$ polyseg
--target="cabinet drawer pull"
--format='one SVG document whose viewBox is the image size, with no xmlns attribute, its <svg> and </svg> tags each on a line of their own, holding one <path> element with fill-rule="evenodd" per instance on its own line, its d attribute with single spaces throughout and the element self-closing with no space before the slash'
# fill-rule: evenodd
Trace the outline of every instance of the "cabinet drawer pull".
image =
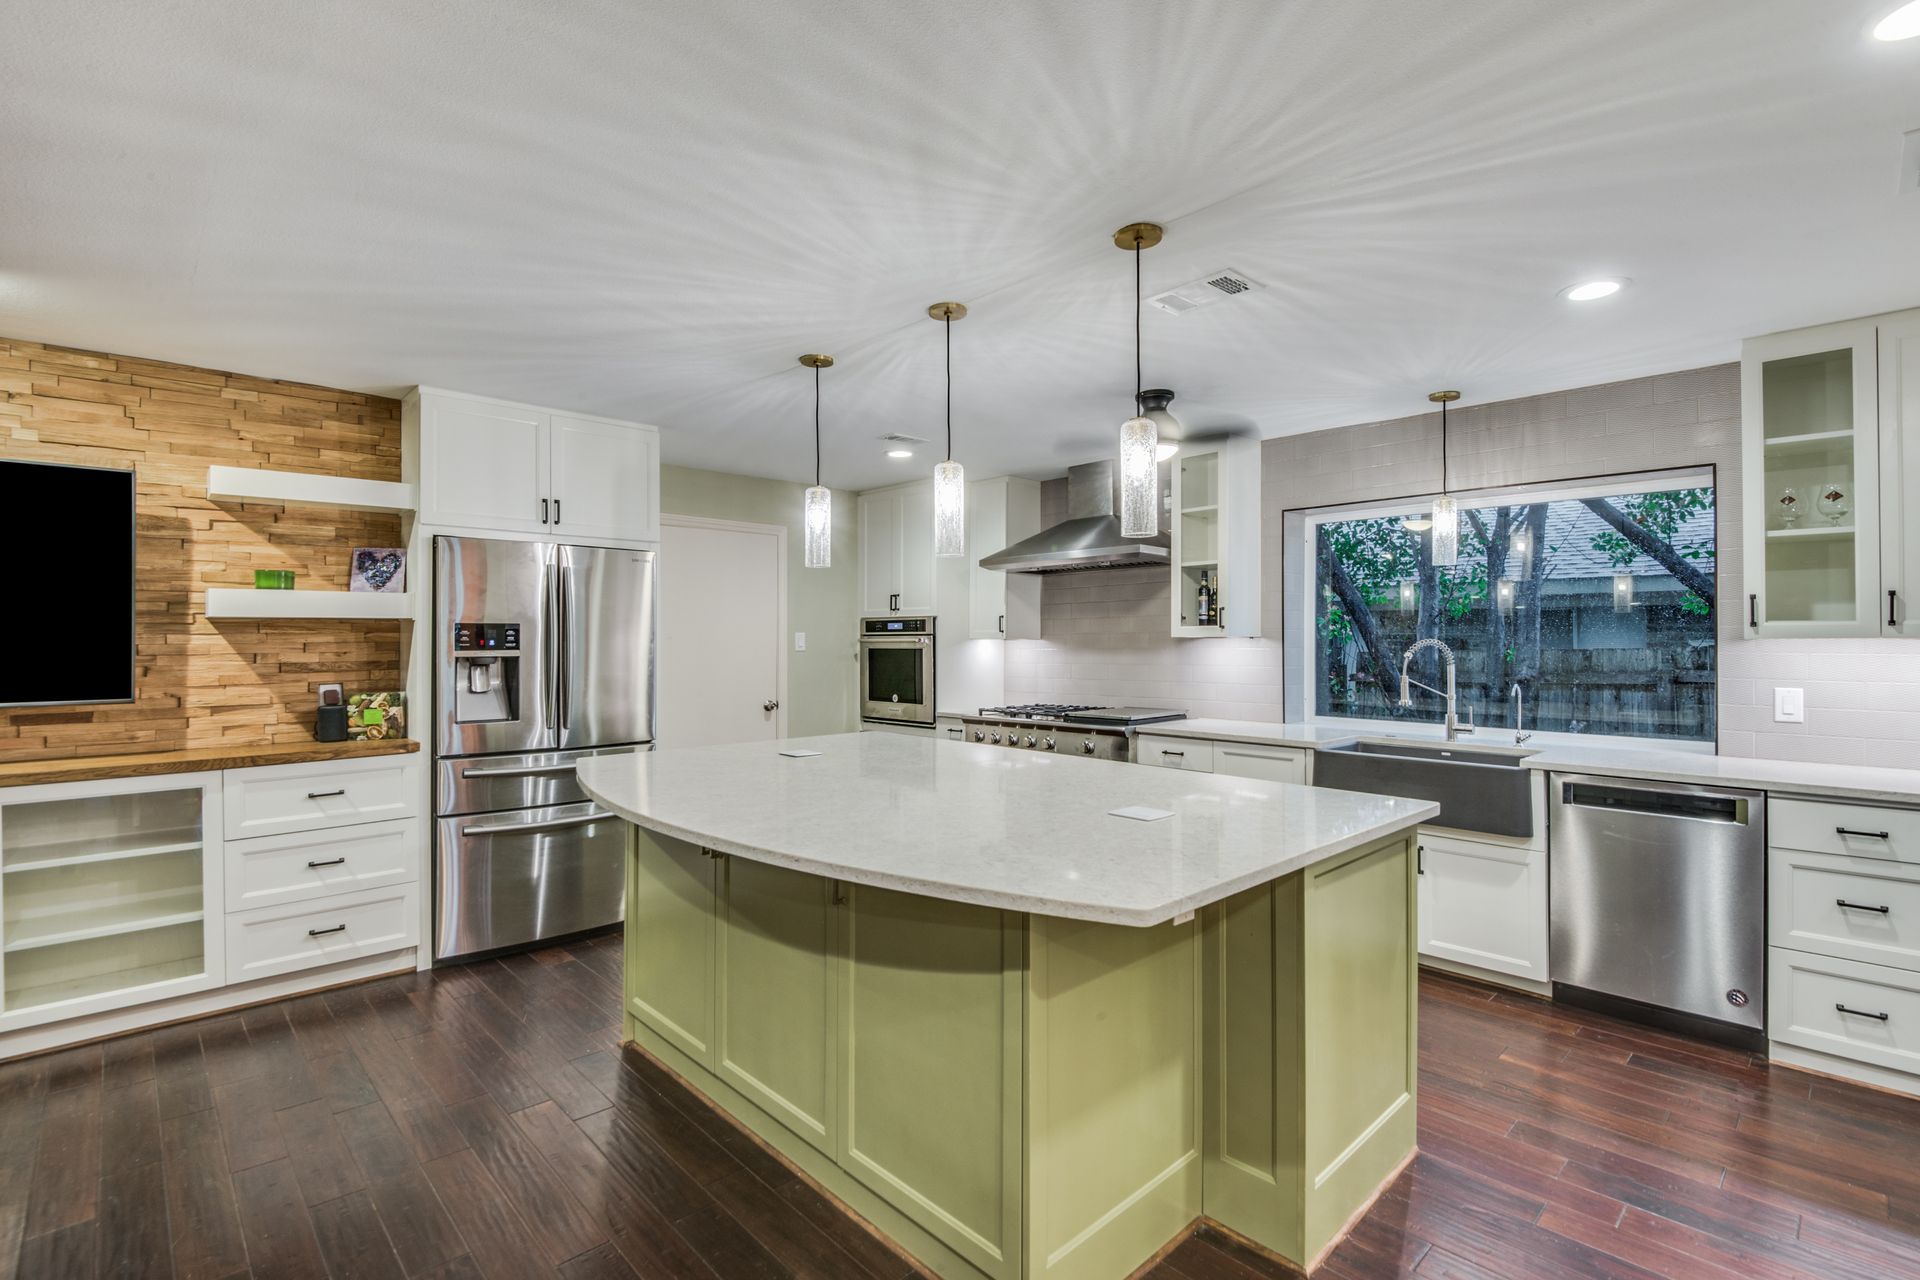
<svg viewBox="0 0 1920 1280">
<path fill-rule="evenodd" d="M 1757 628 L 1757 594 L 1749 594 L 1749 626 L 1752 628 Z"/>
<path fill-rule="evenodd" d="M 541 522 L 544 526 L 549 523 L 549 500 L 545 498 L 540 499 L 541 511 Z"/>
<path fill-rule="evenodd" d="M 1872 906 L 1850 902 L 1844 899 L 1836 899 L 1836 906 L 1845 909 L 1876 913 L 1886 915 L 1890 915 L 1890 906 L 1886 905 Z"/>
<path fill-rule="evenodd" d="M 1897 594 L 1895 590 L 1889 588 L 1887 595 L 1888 612 L 1886 625 L 1890 628 L 1898 626 L 1896 618 L 1896 604 Z"/>
<path fill-rule="evenodd" d="M 1162 749 L 1161 753 L 1164 758 L 1169 756 L 1184 758 L 1184 750 Z"/>
<path fill-rule="evenodd" d="M 1876 831 L 1856 830 L 1837 826 L 1835 830 L 1838 835 L 1886 840 L 1890 838 L 1890 833 L 1884 830 Z"/>
<path fill-rule="evenodd" d="M 344 923 L 323 929 L 309 929 L 307 933 L 309 937 L 316 937 L 345 931 L 348 926 Z"/>
<path fill-rule="evenodd" d="M 561 522 L 561 509 L 562 505 L 560 499 L 554 498 L 554 508 L 553 525 L 557 527 Z"/>
<path fill-rule="evenodd" d="M 347 792 L 343 788 L 325 791 L 311 791 L 307 793 L 307 798 L 311 800 L 344 796 Z"/>
<path fill-rule="evenodd" d="M 306 865 L 310 869 L 314 869 L 345 864 L 348 859 L 344 856 L 326 860 L 309 860 Z"/>
<path fill-rule="evenodd" d="M 1872 1019 L 1885 1023 L 1890 1020 L 1890 1015 L 1884 1012 L 1871 1012 L 1852 1009 L 1840 1003 L 1836 1003 L 1835 1008 L 1839 1013 Z"/>
<path fill-rule="evenodd" d="M 1423 844 L 1416 846 L 1416 870 L 1418 875 L 1424 875 L 1424 856 L 1425 850 Z"/>
</svg>

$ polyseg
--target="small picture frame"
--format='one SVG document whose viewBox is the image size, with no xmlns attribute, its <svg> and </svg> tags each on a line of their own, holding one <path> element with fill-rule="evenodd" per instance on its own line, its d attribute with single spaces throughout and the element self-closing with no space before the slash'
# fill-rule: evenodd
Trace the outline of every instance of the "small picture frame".
<svg viewBox="0 0 1920 1280">
<path fill-rule="evenodd" d="M 380 547 L 356 547 L 352 553 L 349 589 L 355 592 L 402 593 L 406 590 L 406 565 L 407 553 L 404 548 Z"/>
<path fill-rule="evenodd" d="M 339 683 L 322 683 L 317 687 L 318 702 L 319 706 L 342 706 L 345 702 L 343 685 Z"/>
</svg>

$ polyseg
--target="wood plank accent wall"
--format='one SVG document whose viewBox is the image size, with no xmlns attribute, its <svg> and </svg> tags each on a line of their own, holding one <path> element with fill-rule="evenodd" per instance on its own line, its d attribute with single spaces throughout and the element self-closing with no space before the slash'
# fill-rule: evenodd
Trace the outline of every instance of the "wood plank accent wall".
<svg viewBox="0 0 1920 1280">
<path fill-rule="evenodd" d="M 299 587 L 346 589 L 352 547 L 402 545 L 399 516 L 302 505 L 212 503 L 205 494 L 208 465 L 226 464 L 394 481 L 401 480 L 401 406 L 396 400 L 154 361 L 0 339 L 0 457 L 130 468 L 137 470 L 137 701 L 126 705 L 0 711 L 0 761 L 311 740 L 317 684 L 337 680 L 350 690 L 402 688 L 403 646 L 400 622 L 206 620 L 203 610 L 207 585 L 251 587 L 255 568 L 293 568 Z M 59 530 L 49 530 L 45 551 L 59 554 Z M 76 583 L 85 583 L 85 565 L 75 565 Z"/>
</svg>

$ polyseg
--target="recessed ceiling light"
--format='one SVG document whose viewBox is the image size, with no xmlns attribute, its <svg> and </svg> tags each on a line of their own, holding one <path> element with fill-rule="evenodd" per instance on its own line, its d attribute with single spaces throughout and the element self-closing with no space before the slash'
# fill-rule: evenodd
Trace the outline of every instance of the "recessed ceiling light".
<svg viewBox="0 0 1920 1280">
<path fill-rule="evenodd" d="M 1877 40 L 1889 42 L 1903 40 L 1920 36 L 1920 0 L 1911 0 L 1883 18 L 1872 33 Z"/>
<path fill-rule="evenodd" d="M 886 456 L 893 459 L 906 459 L 914 456 L 913 451 L 905 449 L 892 449 L 887 451 Z"/>
<path fill-rule="evenodd" d="M 1581 302 L 1602 299 L 1617 293 L 1624 287 L 1626 281 L 1621 279 L 1600 279 L 1580 283 L 1563 290 L 1561 296 L 1567 300 Z"/>
</svg>

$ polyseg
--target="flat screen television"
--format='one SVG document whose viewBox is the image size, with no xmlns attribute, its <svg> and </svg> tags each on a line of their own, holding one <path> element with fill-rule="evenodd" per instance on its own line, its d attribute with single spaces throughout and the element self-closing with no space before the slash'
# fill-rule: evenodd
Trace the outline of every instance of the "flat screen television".
<svg viewBox="0 0 1920 1280">
<path fill-rule="evenodd" d="M 135 474 L 130 470 L 0 459 L 0 588 L 8 601 L 5 643 L 0 645 L 0 706 L 100 704 L 133 701 L 135 690 Z"/>
</svg>

